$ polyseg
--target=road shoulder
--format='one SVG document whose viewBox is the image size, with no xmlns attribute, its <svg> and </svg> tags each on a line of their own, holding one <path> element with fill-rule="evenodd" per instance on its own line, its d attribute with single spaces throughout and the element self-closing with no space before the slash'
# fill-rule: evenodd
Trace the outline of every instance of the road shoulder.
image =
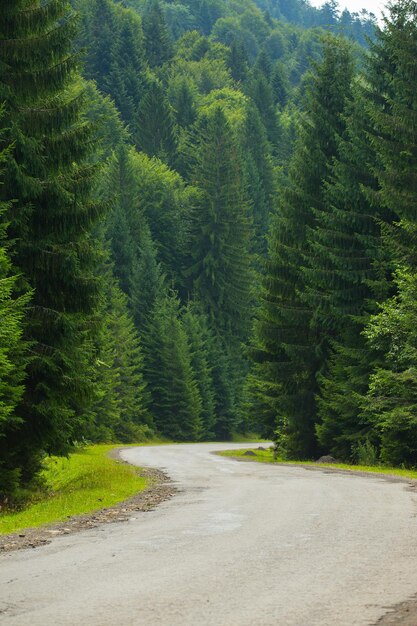
<svg viewBox="0 0 417 626">
<path fill-rule="evenodd" d="M 151 511 L 159 505 L 174 496 L 177 491 L 170 478 L 162 471 L 151 468 L 141 468 L 139 475 L 149 480 L 149 487 L 136 495 L 111 507 L 105 508 L 86 514 L 69 517 L 67 520 L 34 528 L 29 528 L 17 533 L 0 535 L 0 554 L 23 549 L 34 548 L 49 544 L 55 537 L 72 534 L 96 527 L 103 524 L 118 522 L 127 522 L 133 513 L 142 513 Z M 125 463 L 120 457 L 120 453 L 124 448 L 111 450 L 111 457 L 120 462 Z"/>
</svg>

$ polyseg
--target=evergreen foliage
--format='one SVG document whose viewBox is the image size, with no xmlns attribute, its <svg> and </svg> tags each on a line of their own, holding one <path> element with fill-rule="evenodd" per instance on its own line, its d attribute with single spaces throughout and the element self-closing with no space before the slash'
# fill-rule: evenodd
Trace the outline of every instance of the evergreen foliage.
<svg viewBox="0 0 417 626">
<path fill-rule="evenodd" d="M 294 156 L 290 167 L 288 185 L 284 190 L 281 210 L 272 227 L 261 297 L 261 306 L 255 328 L 255 341 L 251 352 L 257 364 L 254 377 L 254 397 L 262 404 L 265 423 L 271 424 L 275 421 L 270 411 L 275 411 L 277 445 L 283 453 L 294 458 L 309 458 L 317 452 L 314 429 L 316 413 L 315 398 L 317 391 L 317 375 L 322 367 L 324 358 L 323 329 L 318 315 L 320 311 L 306 294 L 306 271 L 302 269 L 309 255 L 309 238 L 316 227 L 318 211 L 324 211 L 324 182 L 329 180 L 332 161 L 337 152 L 337 136 L 343 132 L 342 114 L 351 78 L 350 61 L 345 45 L 328 40 L 325 47 L 323 63 L 317 67 L 306 96 L 308 115 L 304 118 Z"/>
<path fill-rule="evenodd" d="M 138 147 L 150 157 L 156 156 L 166 163 L 170 164 L 174 163 L 177 145 L 177 134 L 176 134 L 174 113 L 169 103 L 159 82 L 152 81 L 140 103 L 137 115 L 137 124 L 138 130 L 137 141 Z"/>
<path fill-rule="evenodd" d="M 180 441 L 229 438 L 244 430 L 275 438 L 278 451 L 290 458 L 311 458 L 322 451 L 354 461 L 368 448 L 382 462 L 417 464 L 415 411 L 416 223 L 416 3 L 412 0 L 394 1 L 363 62 L 360 47 L 376 25 L 371 14 L 339 13 L 333 0 L 316 9 L 302 0 L 265 4 L 264 0 L 245 0 L 244 5 L 217 0 L 187 0 L 184 4 L 139 0 L 21 0 L 3 4 L 0 19 L 0 340 L 0 498 L 19 500 L 36 480 L 45 453 L 67 454 L 76 440 L 140 442 L 155 434 Z M 329 34 L 345 33 L 351 42 Z"/>
<path fill-rule="evenodd" d="M 374 169 L 380 188 L 377 197 L 383 208 L 397 218 L 393 227 L 384 230 L 385 239 L 397 268 L 395 282 L 398 294 L 383 304 L 379 313 L 371 319 L 366 334 L 374 346 L 382 351 L 383 357 L 373 372 L 364 406 L 364 414 L 373 424 L 380 437 L 382 461 L 415 465 L 417 458 L 417 445 L 414 402 L 415 372 L 414 310 L 416 257 L 415 246 L 417 227 L 415 208 L 417 197 L 416 123 L 417 97 L 414 86 L 416 77 L 415 58 L 417 46 L 416 3 L 408 0 L 401 0 L 391 5 L 383 30 L 379 31 L 372 53 L 370 68 L 371 78 L 383 69 L 383 76 L 389 88 L 375 94 L 375 87 L 380 87 L 380 81 L 371 83 L 369 111 L 373 124 L 371 140 L 378 158 Z"/>
<path fill-rule="evenodd" d="M 4 202 L 0 206 L 0 359 L 0 501 L 6 495 L 18 490 L 23 467 L 16 451 L 8 445 L 11 434 L 20 427 L 20 419 L 15 413 L 15 408 L 20 401 L 24 391 L 24 382 L 25 366 L 27 359 L 27 345 L 22 341 L 23 331 L 23 326 L 22 322 L 28 302 L 28 295 L 17 296 L 16 291 L 17 276 L 13 275 L 7 248 L 5 213 L 11 206 Z M 3 167 L 9 151 L 4 148 L 0 153 L 0 167 Z M 2 184 L 2 175 L 0 171 L 0 184 Z"/>
<path fill-rule="evenodd" d="M 96 398 L 91 408 L 94 418 L 87 426 L 85 435 L 90 439 L 98 441 L 140 441 L 153 434 L 152 421 L 148 409 L 148 396 L 143 374 L 143 357 L 138 335 L 127 307 L 127 299 L 107 270 L 107 282 L 101 315 L 102 322 L 96 350 Z"/>
<path fill-rule="evenodd" d="M 172 57 L 172 44 L 167 26 L 159 4 L 157 0 L 152 0 L 150 7 L 143 17 L 143 27 L 145 39 L 146 56 L 149 64 L 152 68 L 160 66 Z"/>
<path fill-rule="evenodd" d="M 210 345 L 213 341 L 206 319 L 198 310 L 194 303 L 189 303 L 185 311 L 182 316 L 182 321 L 187 334 L 191 357 L 191 365 L 194 371 L 197 385 L 201 399 L 201 429 L 200 438 L 206 441 L 214 438 L 214 430 L 216 422 L 215 399 L 216 401 L 213 377 L 213 365 L 210 359 Z"/>
<path fill-rule="evenodd" d="M 192 364 L 192 354 L 186 331 L 180 317 L 180 304 L 175 293 L 166 294 L 162 292 L 155 304 L 152 320 L 143 339 L 145 361 L 144 372 L 151 398 L 151 410 L 158 433 L 177 441 L 194 441 L 200 438 L 202 430 L 202 401 Z"/>
<path fill-rule="evenodd" d="M 25 317 L 24 336 L 32 345 L 24 393 L 16 409 L 16 428 L 9 432 L 3 443 L 12 449 L 19 460 L 22 484 L 29 482 L 33 476 L 43 453 L 67 453 L 93 389 L 82 368 L 84 346 L 99 299 L 100 281 L 96 274 L 99 249 L 90 235 L 103 210 L 90 196 L 96 170 L 90 164 L 92 130 L 83 119 L 83 85 L 77 73 L 78 58 L 72 50 L 76 19 L 64 1 L 37 2 L 23 1 L 3 6 L 0 27 L 2 71 L 0 81 L 1 98 L 5 100 L 5 140 L 13 145 L 5 169 L 1 198 L 8 200 L 17 198 L 10 215 L 9 235 L 14 243 L 11 251 L 13 262 L 22 275 L 21 288 L 34 290 L 29 312 Z"/>
<path fill-rule="evenodd" d="M 348 111 L 348 131 L 346 137 L 339 142 L 338 157 L 332 169 L 331 181 L 326 190 L 326 200 L 327 212 L 322 214 L 318 221 L 323 225 L 320 233 L 315 233 L 315 246 L 322 246 L 320 260 L 315 263 L 322 273 L 321 283 L 322 297 L 327 303 L 327 320 L 333 331 L 331 341 L 332 353 L 327 371 L 321 378 L 317 429 L 319 440 L 323 447 L 339 458 L 351 458 L 359 442 L 372 436 L 372 425 L 367 420 L 359 418 L 363 397 L 368 388 L 370 375 L 379 355 L 369 344 L 362 333 L 370 312 L 375 311 L 375 299 L 386 297 L 389 286 L 390 261 L 382 242 L 380 228 L 381 220 L 389 220 L 389 215 L 378 205 L 369 200 L 378 188 L 378 184 L 372 172 L 376 157 L 369 140 L 371 124 L 365 112 L 363 93 L 359 90 Z"/>
<path fill-rule="evenodd" d="M 222 108 L 216 107 L 202 126 L 194 180 L 201 193 L 193 218 L 192 246 L 193 264 L 189 271 L 193 279 L 193 287 L 205 309 L 215 333 L 243 339 L 248 331 L 251 278 L 250 256 L 249 252 L 251 241 L 251 226 L 248 214 L 248 203 L 243 182 L 243 175 L 237 147 L 233 139 L 231 129 Z"/>
</svg>

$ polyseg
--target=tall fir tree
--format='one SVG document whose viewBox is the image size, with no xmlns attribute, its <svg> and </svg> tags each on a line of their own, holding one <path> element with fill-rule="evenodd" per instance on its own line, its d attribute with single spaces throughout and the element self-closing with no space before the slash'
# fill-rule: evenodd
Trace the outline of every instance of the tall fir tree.
<svg viewBox="0 0 417 626">
<path fill-rule="evenodd" d="M 271 85 L 274 101 L 281 109 L 286 106 L 289 96 L 290 86 L 288 78 L 284 64 L 280 61 L 277 61 L 273 67 L 271 78 Z"/>
<path fill-rule="evenodd" d="M 108 87 L 107 91 L 112 97 L 121 115 L 122 120 L 127 124 L 132 135 L 136 136 L 138 130 L 137 125 L 137 114 L 140 101 L 146 89 L 147 79 L 143 35 L 140 21 L 133 12 L 124 11 L 119 18 L 119 30 L 112 45 L 112 56 L 107 83 Z"/>
<path fill-rule="evenodd" d="M 156 301 L 151 322 L 143 339 L 145 361 L 144 366 L 144 376 L 148 386 L 151 399 L 151 410 L 157 430 L 162 435 L 178 441 L 194 441 L 200 438 L 202 430 L 202 402 L 192 365 L 192 357 L 187 335 L 180 317 L 180 304 L 175 293 L 167 294 L 162 292 Z"/>
<path fill-rule="evenodd" d="M 138 130 L 136 140 L 138 147 L 150 157 L 156 156 L 163 161 L 169 164 L 173 164 L 175 160 L 177 145 L 177 135 L 175 125 L 175 117 L 161 84 L 155 80 L 149 85 L 139 106 L 137 116 L 137 126 Z"/>
<path fill-rule="evenodd" d="M 366 102 L 362 87 L 356 86 L 355 96 L 347 112 L 347 134 L 339 140 L 338 154 L 326 192 L 327 211 L 318 215 L 319 228 L 313 233 L 312 242 L 317 251 L 314 271 L 310 275 L 316 286 L 317 294 L 326 304 L 327 327 L 331 329 L 331 352 L 328 365 L 320 380 L 320 394 L 318 402 L 318 436 L 322 447 L 339 458 L 352 459 L 358 446 L 368 439 L 375 440 L 373 425 L 361 416 L 361 405 L 369 383 L 369 377 L 380 356 L 369 344 L 363 333 L 369 314 L 375 311 L 375 302 L 386 298 L 390 288 L 392 265 L 389 253 L 383 241 L 380 224 L 389 222 L 392 218 L 387 210 L 375 201 L 378 183 L 372 171 L 376 162 L 376 156 L 369 139 L 373 124 L 366 113 Z"/>
<path fill-rule="evenodd" d="M 116 23 L 117 23 L 113 3 L 109 0 L 78 0 L 76 4 L 77 9 L 80 11 L 81 21 L 80 31 L 78 35 L 80 43 L 85 47 L 86 51 L 84 69 L 86 77 L 95 81 L 99 89 L 104 93 L 108 93 L 109 89 L 108 80 L 112 66 L 113 58 L 112 54 L 115 41 Z"/>
<path fill-rule="evenodd" d="M 132 163 L 127 145 L 122 144 L 109 161 L 103 173 L 102 193 L 105 199 L 111 203 L 112 207 L 107 226 L 114 268 L 114 273 L 117 278 L 122 289 L 126 294 L 130 295 L 132 273 L 134 265 L 137 259 L 137 244 L 132 226 L 133 216 L 138 204 L 136 183 Z"/>
<path fill-rule="evenodd" d="M 385 230 L 386 240 L 397 268 L 395 284 L 399 293 L 384 304 L 379 314 L 373 318 L 367 332 L 372 344 L 383 350 L 384 362 L 375 368 L 364 407 L 364 414 L 374 425 L 381 438 L 381 453 L 383 461 L 413 465 L 417 462 L 417 446 L 415 412 L 415 330 L 415 287 L 417 224 L 415 209 L 417 198 L 417 157 L 415 148 L 417 144 L 417 96 L 415 86 L 417 74 L 415 63 L 417 51 L 417 4 L 410 0 L 401 0 L 391 4 L 382 29 L 378 29 L 375 44 L 371 47 L 369 113 L 373 124 L 371 140 L 378 158 L 374 170 L 380 186 L 377 197 L 382 206 L 397 217 L 395 225 Z M 375 97 L 375 88 L 381 84 L 374 79 L 377 73 L 382 74 L 388 86 Z"/>
<path fill-rule="evenodd" d="M 8 255 L 7 226 L 4 215 L 11 205 L 3 201 L 0 205 L 0 356 L 0 505 L 7 496 L 17 496 L 22 469 L 18 451 L 10 447 L 9 442 L 10 435 L 20 427 L 20 419 L 15 412 L 16 407 L 21 399 L 24 389 L 24 379 L 27 350 L 28 346 L 22 341 L 23 329 L 22 322 L 28 302 L 29 293 L 20 297 L 16 295 L 16 284 L 18 277 L 13 275 L 10 260 Z M 8 153 L 7 147 L 0 150 L 0 187 L 2 183 L 2 172 Z M 0 109 L 0 122 L 3 114 L 3 109 Z M 0 138 L 3 138 L 4 131 L 0 131 Z"/>
<path fill-rule="evenodd" d="M 274 149 L 276 149 L 279 139 L 276 111 L 273 92 L 270 84 L 264 73 L 259 70 L 254 70 L 254 74 L 249 86 L 249 93 L 254 103 L 257 107 L 266 130 L 268 139 L 271 143 Z"/>
<path fill-rule="evenodd" d="M 181 128 L 189 128 L 195 122 L 197 114 L 195 100 L 195 95 L 191 85 L 186 77 L 181 77 L 179 83 L 176 87 L 172 103 L 177 123 Z"/>
<path fill-rule="evenodd" d="M 249 65 L 245 48 L 242 41 L 235 39 L 231 42 L 228 63 L 232 77 L 236 82 L 241 83 L 246 80 L 249 69 Z"/>
<path fill-rule="evenodd" d="M 14 144 L 5 170 L 4 184 L 0 190 L 2 199 L 18 198 L 10 215 L 10 236 L 15 243 L 12 252 L 14 264 L 22 275 L 21 288 L 33 288 L 34 293 L 25 323 L 25 337 L 31 344 L 31 358 L 28 366 L 25 392 L 16 409 L 18 424 L 3 443 L 15 451 L 21 471 L 21 483 L 28 483 L 38 468 L 42 453 L 67 453 L 91 391 L 91 385 L 83 370 L 83 346 L 87 338 L 100 293 L 100 280 L 96 274 L 96 260 L 100 252 L 91 235 L 92 230 L 103 210 L 91 200 L 91 191 L 96 169 L 88 163 L 93 149 L 93 131 L 84 121 L 83 86 L 77 70 L 79 59 L 73 51 L 75 17 L 64 0 L 46 2 L 23 0 L 3 6 L 0 26 L 2 71 L 0 81 L 0 97 L 5 103 L 6 140 Z"/>
<path fill-rule="evenodd" d="M 262 403 L 265 424 L 276 426 L 276 443 L 280 452 L 292 458 L 310 458 L 318 452 L 315 436 L 317 375 L 323 364 L 321 328 L 315 323 L 312 309 L 305 297 L 306 276 L 302 268 L 309 250 L 308 237 L 316 225 L 316 212 L 323 208 L 325 183 L 329 180 L 331 164 L 337 152 L 337 137 L 343 129 L 342 115 L 351 78 L 350 65 L 346 58 L 346 47 L 330 39 L 325 46 L 323 63 L 316 67 L 307 95 L 306 108 L 309 114 L 304 117 L 289 173 L 288 185 L 284 190 L 280 211 L 273 224 L 269 242 L 269 255 L 266 263 L 261 294 L 261 303 L 255 328 L 251 354 L 256 364 L 253 377 L 255 407 Z"/>
<path fill-rule="evenodd" d="M 182 321 L 187 334 L 191 357 L 191 363 L 200 395 L 202 404 L 201 419 L 201 431 L 200 438 L 206 441 L 213 439 L 215 430 L 216 418 L 215 390 L 213 378 L 213 367 L 210 361 L 210 345 L 213 341 L 205 316 L 203 316 L 194 303 L 190 302 L 182 316 Z"/>
<path fill-rule="evenodd" d="M 254 234 L 254 250 L 263 255 L 266 251 L 266 235 L 268 231 L 271 217 L 276 203 L 275 197 L 276 191 L 271 150 L 259 112 L 255 106 L 249 105 L 246 111 L 241 141 L 243 156 L 243 165 L 245 185 L 250 200 L 253 218 Z"/>
<path fill-rule="evenodd" d="M 138 335 L 134 325 L 132 316 L 128 308 L 128 301 L 126 296 L 120 289 L 111 275 L 107 272 L 106 298 L 103 313 L 102 341 L 98 344 L 98 357 L 99 367 L 104 384 L 104 391 L 102 401 L 106 399 L 114 404 L 109 418 L 102 406 L 95 406 L 96 424 L 100 427 L 108 421 L 108 428 L 113 438 L 119 441 L 139 441 L 151 434 L 153 425 L 148 406 L 149 400 L 143 373 L 143 357 Z M 102 385 L 99 377 L 97 381 L 98 392 Z"/>
<path fill-rule="evenodd" d="M 221 108 L 217 107 L 205 122 L 198 149 L 197 163 L 194 179 L 196 185 L 201 191 L 201 196 L 195 209 L 193 224 L 192 247 L 193 264 L 189 271 L 193 279 L 193 287 L 200 301 L 206 309 L 211 324 L 216 333 L 226 336 L 232 341 L 238 341 L 246 336 L 249 321 L 251 296 L 251 267 L 250 250 L 252 230 L 248 212 L 248 199 L 244 188 L 243 173 L 237 146 L 233 138 L 230 126 Z"/>
<path fill-rule="evenodd" d="M 130 284 L 130 305 L 138 332 L 142 335 L 146 333 L 154 311 L 155 304 L 160 294 L 165 291 L 165 280 L 160 264 L 157 259 L 156 249 L 151 237 L 149 228 L 145 226 L 141 235 L 141 239 L 138 248 L 138 254 L 132 269 Z"/>
<path fill-rule="evenodd" d="M 156 68 L 161 66 L 166 62 L 170 60 L 173 54 L 172 42 L 166 22 L 160 6 L 158 0 L 152 0 L 148 9 L 143 18 L 143 28 L 145 40 L 146 57 L 151 68 Z"/>
</svg>

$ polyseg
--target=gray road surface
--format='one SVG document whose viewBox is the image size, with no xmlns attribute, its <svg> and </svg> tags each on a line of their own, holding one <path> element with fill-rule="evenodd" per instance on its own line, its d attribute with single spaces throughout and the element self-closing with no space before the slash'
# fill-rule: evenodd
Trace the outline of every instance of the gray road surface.
<svg viewBox="0 0 417 626">
<path fill-rule="evenodd" d="M 417 591 L 417 495 L 405 483 L 307 469 L 238 462 L 210 454 L 212 450 L 245 446 L 237 444 L 199 444 L 133 448 L 123 452 L 123 458 L 134 464 L 163 468 L 174 480 L 181 492 L 152 512 L 139 514 L 136 519 L 58 538 L 46 547 L 6 554 L 0 558 L 0 623 L 12 626 L 52 626 L 69 625 L 106 626 L 364 626 L 374 623 L 392 605 L 402 601 Z"/>
</svg>

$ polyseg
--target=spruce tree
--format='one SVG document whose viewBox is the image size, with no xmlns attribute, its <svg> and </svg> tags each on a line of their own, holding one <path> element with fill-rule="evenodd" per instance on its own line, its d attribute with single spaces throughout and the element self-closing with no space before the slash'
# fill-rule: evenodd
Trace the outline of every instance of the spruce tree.
<svg viewBox="0 0 417 626">
<path fill-rule="evenodd" d="M 22 340 L 23 330 L 22 322 L 28 302 L 28 294 L 20 297 L 16 296 L 16 285 L 18 277 L 12 274 L 11 263 L 8 255 L 6 231 L 5 213 L 11 206 L 4 202 L 0 204 L 0 357 L 0 505 L 7 496 L 17 497 L 22 469 L 18 452 L 10 447 L 9 442 L 10 434 L 19 429 L 20 419 L 14 411 L 21 398 L 24 390 L 24 368 L 26 361 L 27 346 Z M 2 149 L 0 153 L 0 168 L 3 168 L 8 153 L 7 149 Z M 2 183 L 2 174 L 0 170 L 0 186 Z M 0 108 L 0 120 L 3 113 Z M 0 138 L 4 137 L 1 131 Z"/>
<path fill-rule="evenodd" d="M 213 367 L 210 361 L 210 344 L 213 340 L 208 328 L 207 321 L 192 301 L 188 305 L 182 317 L 184 328 L 187 334 L 191 357 L 191 363 L 200 395 L 202 404 L 201 419 L 202 424 L 200 438 L 205 441 L 213 439 L 216 420 L 215 406 L 215 391 L 213 377 Z"/>
<path fill-rule="evenodd" d="M 268 83 L 271 81 L 272 73 L 272 62 L 270 57 L 268 53 L 263 49 L 259 54 L 256 60 L 254 68 L 256 71 L 264 76 Z"/>
<path fill-rule="evenodd" d="M 229 56 L 228 61 L 228 65 L 230 69 L 231 74 L 233 78 L 236 82 L 241 83 L 247 78 L 249 67 L 247 56 L 243 42 L 239 40 L 235 39 L 231 43 Z"/>
<path fill-rule="evenodd" d="M 151 157 L 156 156 L 166 163 L 171 164 L 174 162 L 177 146 L 177 137 L 175 123 L 174 113 L 166 97 L 161 84 L 155 80 L 150 83 L 140 104 L 138 110 L 136 123 L 138 130 L 136 138 L 137 147 Z"/>
<path fill-rule="evenodd" d="M 112 206 L 108 221 L 108 236 L 110 243 L 112 259 L 114 264 L 114 273 L 117 278 L 122 289 L 126 294 L 130 295 L 132 273 L 134 265 L 137 259 L 137 245 L 132 225 L 133 217 L 138 204 L 136 182 L 132 163 L 127 146 L 122 144 L 111 158 L 102 175 L 103 186 L 102 193 Z"/>
<path fill-rule="evenodd" d="M 310 111 L 303 121 L 289 173 L 288 185 L 283 191 L 280 211 L 273 224 L 269 242 L 269 253 L 265 268 L 261 294 L 261 304 L 258 314 L 251 353 L 255 362 L 254 379 L 257 404 L 263 394 L 264 422 L 270 425 L 275 421 L 271 412 L 275 411 L 277 445 L 281 452 L 293 458 L 310 458 L 318 452 L 315 437 L 317 375 L 323 363 L 321 330 L 315 322 L 312 309 L 305 295 L 306 275 L 302 269 L 308 252 L 308 236 L 316 226 L 316 211 L 323 209 L 325 182 L 329 180 L 331 164 L 337 152 L 337 137 L 343 130 L 342 112 L 344 108 L 346 92 L 350 83 L 350 75 L 345 46 L 330 39 L 325 47 L 323 64 L 317 66 L 306 97 L 306 110 Z"/>
<path fill-rule="evenodd" d="M 254 250 L 265 254 L 266 248 L 266 234 L 268 230 L 271 216 L 276 202 L 274 197 L 276 193 L 271 152 L 264 127 L 257 108 L 251 104 L 246 111 L 241 141 L 243 157 L 243 164 L 245 184 L 250 200 L 252 212 L 255 238 L 254 243 Z"/>
<path fill-rule="evenodd" d="M 24 327 L 24 337 L 31 343 L 31 359 L 28 366 L 25 392 L 16 409 L 17 425 L 3 443 L 14 450 L 20 466 L 22 483 L 28 482 L 38 468 L 41 455 L 45 452 L 62 454 L 67 452 L 91 392 L 91 385 L 83 370 L 83 345 L 87 340 L 100 291 L 100 280 L 96 274 L 96 258 L 99 253 L 90 233 L 103 212 L 91 199 L 91 189 L 96 170 L 89 163 L 92 147 L 92 131 L 83 119 L 83 86 L 77 71 L 79 60 L 73 49 L 75 18 L 64 0 L 45 1 L 22 0 L 2 7 L 0 26 L 2 71 L 0 81 L 1 97 L 5 102 L 6 141 L 14 144 L 5 169 L 4 184 L 0 190 L 2 199 L 18 198 L 10 214 L 10 237 L 15 242 L 12 251 L 13 262 L 23 276 L 19 283 L 23 289 L 33 288 L 34 293 Z"/>
<path fill-rule="evenodd" d="M 230 126 L 221 108 L 217 106 L 209 116 L 202 132 L 198 149 L 197 162 L 194 178 L 196 185 L 202 192 L 194 213 L 192 243 L 193 264 L 189 271 L 193 279 L 194 288 L 199 300 L 205 308 L 211 325 L 215 332 L 235 340 L 244 338 L 248 329 L 251 296 L 250 292 L 252 275 L 249 250 L 251 242 L 251 226 L 248 214 L 248 202 L 243 183 L 243 174 L 238 150 L 233 138 Z"/>
<path fill-rule="evenodd" d="M 77 7 L 80 12 L 81 20 L 81 25 L 78 37 L 80 43 L 86 50 L 84 70 L 85 76 L 95 81 L 101 92 L 109 93 L 108 81 L 113 61 L 113 49 L 117 32 L 117 21 L 114 9 L 114 3 L 110 0 L 78 0 Z"/>
<path fill-rule="evenodd" d="M 271 81 L 271 85 L 274 101 L 281 109 L 286 106 L 289 96 L 290 85 L 284 64 L 280 61 L 277 61 L 274 66 L 272 72 Z"/>
<path fill-rule="evenodd" d="M 114 359 L 112 365 L 112 369 L 117 372 L 117 380 L 114 388 L 120 408 L 120 416 L 113 428 L 116 439 L 122 441 L 141 441 L 144 436 L 152 433 L 152 421 L 148 407 L 149 399 L 143 373 L 143 357 L 138 335 L 133 323 L 133 319 L 129 310 L 127 298 L 113 281 L 107 289 L 108 293 L 108 310 L 106 324 L 111 335 L 111 339 L 114 350 Z"/>
<path fill-rule="evenodd" d="M 417 158 L 415 154 L 416 136 L 416 115 L 417 97 L 415 86 L 417 73 L 415 61 L 417 46 L 416 3 L 412 0 L 402 0 L 390 6 L 390 13 L 372 49 L 370 72 L 374 75 L 383 62 L 385 82 L 390 86 L 382 92 L 378 101 L 371 95 L 369 111 L 374 127 L 371 139 L 378 157 L 378 162 L 374 168 L 380 187 L 379 199 L 382 205 L 398 216 L 401 221 L 400 227 L 404 232 L 399 235 L 404 237 L 406 247 L 415 243 L 417 227 L 417 221 L 415 216 L 416 188 L 416 166 Z M 411 254 L 406 252 L 403 259 L 417 267 L 417 257 L 412 249 Z"/>
<path fill-rule="evenodd" d="M 174 98 L 171 100 L 175 114 L 177 124 L 183 128 L 188 128 L 195 122 L 197 113 L 196 109 L 195 98 L 192 88 L 189 81 L 184 77 L 182 77 L 177 85 L 174 94 Z"/>
<path fill-rule="evenodd" d="M 147 82 L 143 35 L 140 21 L 133 12 L 125 11 L 119 16 L 119 30 L 112 45 L 112 53 L 111 64 L 106 82 L 108 86 L 107 92 L 111 95 L 121 115 L 122 120 L 129 125 L 129 130 L 134 137 L 138 131 L 137 125 L 137 114 L 140 101 L 145 91 Z"/>
<path fill-rule="evenodd" d="M 160 67 L 166 62 L 170 60 L 173 54 L 171 38 L 160 6 L 157 0 L 152 0 L 150 7 L 143 17 L 143 28 L 145 39 L 146 58 L 151 68 Z"/>
<path fill-rule="evenodd" d="M 327 304 L 326 325 L 333 330 L 330 341 L 331 353 L 328 365 L 320 380 L 320 396 L 318 402 L 318 436 L 322 447 L 338 458 L 352 459 L 358 445 L 369 439 L 375 440 L 373 424 L 361 416 L 361 406 L 368 387 L 370 373 L 381 356 L 369 344 L 363 333 L 369 314 L 375 311 L 375 302 L 386 298 L 390 285 L 390 270 L 392 266 L 388 251 L 383 241 L 380 224 L 390 220 L 389 212 L 374 201 L 378 183 L 372 171 L 377 159 L 369 139 L 372 125 L 366 113 L 366 102 L 362 88 L 358 87 L 354 99 L 347 112 L 347 136 L 339 141 L 338 156 L 333 166 L 331 179 L 326 191 L 326 211 L 318 215 L 318 228 L 312 235 L 312 242 L 317 251 L 311 279 L 315 285 L 316 295 L 312 294 L 312 302 L 319 296 Z"/>
<path fill-rule="evenodd" d="M 383 304 L 379 314 L 373 318 L 367 332 L 372 344 L 384 352 L 384 361 L 375 368 L 364 407 L 364 416 L 372 422 L 381 439 L 381 454 L 384 461 L 416 465 L 417 447 L 415 415 L 415 305 L 415 285 L 417 225 L 415 207 L 417 198 L 416 175 L 417 157 L 415 149 L 417 141 L 417 96 L 415 88 L 416 74 L 415 60 L 417 52 L 416 2 L 401 0 L 389 6 L 389 13 L 371 49 L 371 58 L 368 72 L 370 85 L 368 110 L 373 124 L 371 138 L 377 157 L 374 169 L 380 188 L 376 196 L 383 208 L 397 217 L 394 226 L 385 229 L 385 239 L 397 267 L 395 284 L 399 293 Z M 381 74 L 387 86 L 375 96 L 375 88 L 381 85 Z"/>
<path fill-rule="evenodd" d="M 264 73 L 258 70 L 254 72 L 254 75 L 249 86 L 250 90 L 250 96 L 257 107 L 266 130 L 268 139 L 274 148 L 276 148 L 279 139 L 276 113 L 273 92 L 270 84 Z"/>
<path fill-rule="evenodd" d="M 154 310 L 155 304 L 160 294 L 165 291 L 164 278 L 160 264 L 157 260 L 156 248 L 150 234 L 149 228 L 145 225 L 138 248 L 138 253 L 136 261 L 133 266 L 130 282 L 130 304 L 137 330 L 142 335 L 146 333 L 149 324 Z"/>
<path fill-rule="evenodd" d="M 155 304 L 153 316 L 143 340 L 145 361 L 144 366 L 144 376 L 149 390 L 151 401 L 151 411 L 157 430 L 162 435 L 178 441 L 194 441 L 200 438 L 202 430 L 202 402 L 192 365 L 191 351 L 186 332 L 180 318 L 180 304 L 175 293 L 167 294 L 162 291 Z"/>
</svg>

